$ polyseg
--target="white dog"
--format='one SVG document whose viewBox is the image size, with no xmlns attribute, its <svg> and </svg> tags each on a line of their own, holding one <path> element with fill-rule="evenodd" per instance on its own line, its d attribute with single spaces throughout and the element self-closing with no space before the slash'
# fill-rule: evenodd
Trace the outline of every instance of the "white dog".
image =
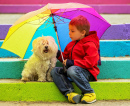
<svg viewBox="0 0 130 106">
<path fill-rule="evenodd" d="M 27 81 L 33 81 L 37 80 L 41 82 L 49 81 L 53 81 L 51 76 L 50 74 L 51 70 L 55 67 L 57 61 L 56 57 L 58 49 L 58 47 L 56 43 L 55 42 L 54 38 L 50 36 L 45 36 L 47 37 L 40 37 L 34 40 L 32 46 L 33 44 L 33 54 L 29 59 L 26 64 L 25 63 L 24 70 L 22 72 L 22 78 L 21 80 L 26 82 Z"/>
</svg>

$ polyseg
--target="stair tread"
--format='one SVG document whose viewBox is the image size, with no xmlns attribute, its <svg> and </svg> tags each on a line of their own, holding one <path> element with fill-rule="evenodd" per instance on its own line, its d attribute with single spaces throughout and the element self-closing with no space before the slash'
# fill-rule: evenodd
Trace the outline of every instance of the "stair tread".
<svg viewBox="0 0 130 106">
<path fill-rule="evenodd" d="M 130 18 L 130 15 L 128 14 L 113 14 L 115 15 L 111 14 L 101 14 L 101 16 L 111 24 L 119 24 L 130 23 L 130 19 L 129 21 Z M 17 20 L 25 14 L 0 14 L 0 21 L 1 19 L 0 24 L 12 24 Z M 9 19 L 10 16 L 10 21 Z"/>
<path fill-rule="evenodd" d="M 98 79 L 98 81 L 96 81 L 96 82 L 130 82 L 130 79 Z M 0 83 L 24 83 L 20 79 L 0 79 Z M 36 83 L 37 81 L 31 81 L 31 82 L 35 82 Z M 94 81 L 95 82 L 95 81 Z M 50 82 L 49 82 L 50 83 Z"/>
<path fill-rule="evenodd" d="M 101 57 L 101 60 L 130 60 L 130 56 L 125 56 L 127 57 Z M 0 62 L 3 61 L 27 61 L 28 59 L 14 58 L 0 58 Z"/>
<path fill-rule="evenodd" d="M 24 83 L 19 79 L 0 79 L 0 101 L 46 101 L 44 102 L 53 101 L 67 101 L 67 100 L 57 88 L 54 82 L 44 82 L 46 83 L 40 82 L 30 82 Z M 90 82 L 91 87 L 93 88 L 97 96 L 97 100 L 129 100 L 130 98 L 130 79 L 125 80 L 123 79 L 113 80 L 115 79 L 110 80 L 112 79 L 107 80 L 101 79 L 103 80 L 99 80 L 96 82 Z M 80 89 L 75 85 L 77 84 L 72 83 L 75 90 L 75 92 L 82 94 L 80 93 L 82 93 Z M 112 82 L 113 81 L 115 82 Z"/>
</svg>

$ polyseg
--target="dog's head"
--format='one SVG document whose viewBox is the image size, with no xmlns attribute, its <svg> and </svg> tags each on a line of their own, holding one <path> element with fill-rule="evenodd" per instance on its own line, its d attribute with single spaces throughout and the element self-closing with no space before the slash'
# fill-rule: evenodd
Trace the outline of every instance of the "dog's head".
<svg viewBox="0 0 130 106">
<path fill-rule="evenodd" d="M 57 53 L 58 49 L 58 47 L 56 43 L 55 42 L 54 38 L 50 36 L 42 36 L 44 37 L 39 37 L 33 41 L 33 50 L 31 51 L 33 51 L 35 55 L 39 56 L 41 58 L 48 58 L 55 57 Z"/>
</svg>

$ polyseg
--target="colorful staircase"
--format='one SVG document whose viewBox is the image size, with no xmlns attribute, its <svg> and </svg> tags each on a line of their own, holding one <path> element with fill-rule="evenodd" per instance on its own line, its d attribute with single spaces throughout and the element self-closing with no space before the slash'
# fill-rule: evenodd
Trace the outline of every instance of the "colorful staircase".
<svg viewBox="0 0 130 106">
<path fill-rule="evenodd" d="M 115 23 L 114 24 L 110 22 L 112 24 L 106 31 L 103 35 L 100 41 L 101 60 L 102 64 L 101 66 L 97 66 L 100 68 L 100 73 L 98 76 L 98 81 L 96 82 L 90 82 L 91 86 L 95 91 L 97 95 L 97 100 L 130 100 L 130 22 L 128 19 L 128 23 L 122 21 L 122 23 L 121 24 Z M 67 101 L 67 100 L 59 91 L 53 82 L 29 82 L 25 83 L 20 81 L 22 69 L 27 60 L 23 60 L 21 59 L 16 55 L 6 50 L 2 49 L 0 49 L 0 101 L 42 101 L 46 102 L 51 101 L 51 102 L 56 101 Z M 13 14 L 16 13 L 24 13 L 37 9 L 41 8 L 42 6 L 46 4 L 47 3 L 40 0 L 32 0 L 29 2 L 26 0 L 19 1 L 15 0 L 0 0 L 0 13 L 11 13 L 9 14 L 0 14 L 0 20 L 5 20 L 4 15 L 6 19 L 13 17 L 14 23 L 17 18 L 19 18 L 14 16 L 21 16 L 25 14 Z M 105 15 L 108 17 L 112 14 L 115 15 L 115 13 L 122 13 L 123 16 L 126 12 L 128 16 L 130 13 L 130 9 L 129 0 L 122 0 L 124 1 L 119 0 L 117 1 L 109 0 L 109 2 L 106 1 L 108 0 L 93 0 L 93 2 L 89 1 L 79 1 L 77 0 L 77 2 L 84 3 L 91 5 L 100 13 L 111 13 L 109 14 L 103 14 L 101 15 L 105 17 Z M 12 20 L 8 21 L 10 22 L 4 21 L 5 22 L 0 21 L 0 46 L 1 46 L 10 26 L 13 24 Z M 77 86 L 73 83 L 76 92 L 81 93 Z M 61 62 L 57 62 L 57 66 L 61 66 Z M 112 5 L 115 10 L 116 11 L 112 11 Z M 123 9 L 118 10 L 118 6 Z M 55 0 L 56 4 L 59 0 Z M 120 14 L 116 16 L 120 17 Z M 106 10 L 103 8 L 107 8 Z M 126 17 L 127 21 L 128 17 Z M 115 20 L 116 21 L 117 17 Z"/>
</svg>

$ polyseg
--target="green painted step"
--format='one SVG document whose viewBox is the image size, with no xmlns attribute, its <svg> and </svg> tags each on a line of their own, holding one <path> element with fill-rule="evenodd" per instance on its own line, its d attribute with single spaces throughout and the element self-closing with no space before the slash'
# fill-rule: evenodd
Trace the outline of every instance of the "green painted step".
<svg viewBox="0 0 130 106">
<path fill-rule="evenodd" d="M 102 65 L 100 66 L 98 66 L 100 70 L 100 74 L 98 75 L 98 79 L 116 79 L 120 78 L 125 79 L 130 79 L 130 57 L 124 57 L 120 58 L 122 57 L 110 58 L 102 58 L 104 57 L 101 58 L 102 62 L 101 60 Z M 15 58 L 11 59 L 0 59 L 0 80 L 1 78 L 4 79 L 10 78 L 13 79 L 20 79 L 21 77 L 21 73 L 23 69 L 24 65 L 25 64 L 27 60 L 18 59 L 14 59 Z M 62 64 L 58 61 L 56 66 L 62 66 Z"/>
<path fill-rule="evenodd" d="M 67 101 L 67 100 L 60 92 L 57 88 L 54 82 L 29 82 L 25 83 L 20 81 L 21 80 L 7 79 L 1 79 L 0 82 L 0 101 L 41 101 L 48 102 L 61 101 L 59 102 Z M 123 79 L 120 79 L 116 80 L 100 80 L 96 82 L 90 82 L 91 87 L 93 88 L 97 96 L 97 100 L 130 100 L 130 79 L 125 80 Z M 76 92 L 81 94 L 81 92 L 75 84 L 73 83 L 75 91 Z"/>
</svg>

